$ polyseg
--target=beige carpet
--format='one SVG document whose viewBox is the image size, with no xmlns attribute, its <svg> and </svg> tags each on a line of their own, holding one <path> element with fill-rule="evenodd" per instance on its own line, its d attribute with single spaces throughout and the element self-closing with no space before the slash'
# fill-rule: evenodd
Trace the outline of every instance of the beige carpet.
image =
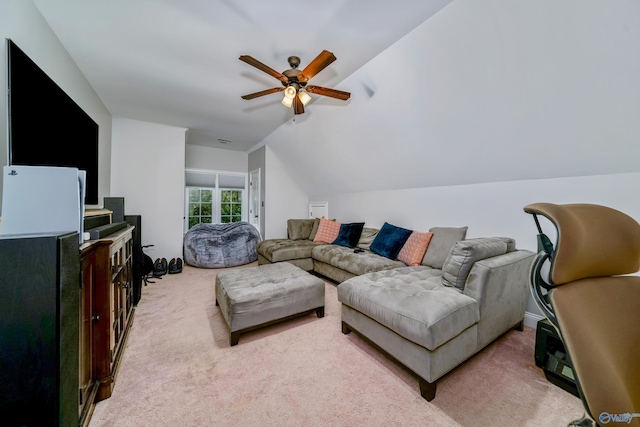
<svg viewBox="0 0 640 427">
<path fill-rule="evenodd" d="M 439 381 L 436 398 L 431 403 L 421 398 L 416 378 L 402 367 L 375 350 L 354 333 L 341 334 L 340 309 L 334 284 L 326 283 L 326 313 L 323 319 L 312 314 L 243 335 L 237 346 L 230 347 L 227 328 L 215 304 L 214 289 L 216 271 L 186 266 L 181 274 L 166 276 L 143 289 L 112 397 L 97 404 L 89 427 L 110 426 L 463 426 L 564 426 L 584 413 L 580 400 L 546 381 L 541 370 L 534 366 L 533 353 L 535 331 L 527 327 L 524 332 L 511 331 Z"/>
</svg>

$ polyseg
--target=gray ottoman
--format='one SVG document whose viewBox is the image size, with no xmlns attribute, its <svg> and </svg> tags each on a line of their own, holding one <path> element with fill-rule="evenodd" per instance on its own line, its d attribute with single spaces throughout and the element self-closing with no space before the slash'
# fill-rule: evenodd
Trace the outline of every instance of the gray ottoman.
<svg viewBox="0 0 640 427">
<path fill-rule="evenodd" d="M 223 271 L 217 274 L 215 287 L 216 301 L 230 330 L 230 346 L 238 344 L 240 334 L 280 321 L 315 311 L 319 318 L 324 317 L 325 293 L 325 284 L 323 280 L 287 262 Z"/>
</svg>

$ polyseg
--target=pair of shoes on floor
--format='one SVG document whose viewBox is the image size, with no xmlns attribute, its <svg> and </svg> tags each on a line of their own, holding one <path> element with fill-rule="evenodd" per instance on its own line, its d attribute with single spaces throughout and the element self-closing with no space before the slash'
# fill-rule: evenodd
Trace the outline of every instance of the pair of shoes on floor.
<svg viewBox="0 0 640 427">
<path fill-rule="evenodd" d="M 166 258 L 159 258 L 154 262 L 153 269 L 153 277 L 160 277 L 166 274 L 174 274 L 181 273 L 183 266 L 183 262 L 181 258 L 174 258 L 169 262 L 167 262 Z"/>
<path fill-rule="evenodd" d="M 183 262 L 181 258 L 173 258 L 169 263 L 168 269 L 168 273 L 170 274 L 174 274 L 181 273 L 182 271 L 183 266 Z"/>
<path fill-rule="evenodd" d="M 168 273 L 168 263 L 166 259 L 167 258 L 157 258 L 154 262 L 153 266 L 153 270 L 152 273 L 155 278 L 160 277 Z"/>
</svg>

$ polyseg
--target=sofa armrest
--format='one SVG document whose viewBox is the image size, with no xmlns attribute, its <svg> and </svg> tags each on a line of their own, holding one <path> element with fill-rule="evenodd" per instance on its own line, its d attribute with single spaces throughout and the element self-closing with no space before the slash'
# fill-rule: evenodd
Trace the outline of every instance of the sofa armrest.
<svg viewBox="0 0 640 427">
<path fill-rule="evenodd" d="M 525 310 L 529 295 L 529 271 L 536 253 L 525 250 L 518 250 L 479 261 L 475 263 L 470 272 L 465 285 L 464 293 L 478 301 L 480 310 L 480 321 L 478 325 L 478 350 L 483 347 L 523 320 Z"/>
</svg>

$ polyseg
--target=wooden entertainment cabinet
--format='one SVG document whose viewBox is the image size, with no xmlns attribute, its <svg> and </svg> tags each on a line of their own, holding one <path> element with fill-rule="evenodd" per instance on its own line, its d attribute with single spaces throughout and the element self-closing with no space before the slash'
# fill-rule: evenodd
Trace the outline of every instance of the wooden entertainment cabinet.
<svg viewBox="0 0 640 427">
<path fill-rule="evenodd" d="M 80 386 L 81 426 L 85 418 L 87 424 L 95 402 L 111 397 L 128 333 L 134 316 L 132 263 L 133 257 L 132 225 L 102 239 L 86 242 L 80 247 L 81 279 L 82 284 L 81 299 L 80 352 Z"/>
<path fill-rule="evenodd" d="M 0 270 L 0 397 L 0 412 L 5 426 L 88 426 L 96 402 L 111 397 L 134 314 L 133 291 L 133 225 L 127 227 L 104 238 L 85 242 L 78 247 L 78 233 L 59 235 L 31 235 L 1 236 L 0 241 L 0 257 L 7 267 Z"/>
</svg>

